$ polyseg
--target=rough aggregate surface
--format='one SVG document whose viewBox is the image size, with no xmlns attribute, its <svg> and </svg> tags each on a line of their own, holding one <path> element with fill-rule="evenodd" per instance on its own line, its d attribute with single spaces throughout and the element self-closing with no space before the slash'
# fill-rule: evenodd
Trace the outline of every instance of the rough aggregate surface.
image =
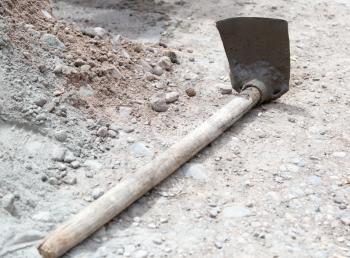
<svg viewBox="0 0 350 258">
<path fill-rule="evenodd" d="M 347 1 L 268 1 L 152 1 L 81 1 L 53 1 L 53 7 L 46 1 L 3 0 L 0 6 L 0 257 L 40 257 L 34 247 L 46 233 L 123 180 L 196 127 L 235 95 L 229 89 L 228 65 L 215 24 L 216 20 L 236 16 L 259 16 L 283 18 L 289 22 L 291 45 L 291 72 L 290 91 L 280 99 L 256 108 L 167 180 L 147 194 L 87 240 L 69 252 L 64 257 L 321 257 L 350 257 L 350 120 L 349 56 L 350 34 L 348 25 L 350 5 Z M 161 105 L 163 112 L 157 112 L 152 105 L 154 96 Z"/>
</svg>

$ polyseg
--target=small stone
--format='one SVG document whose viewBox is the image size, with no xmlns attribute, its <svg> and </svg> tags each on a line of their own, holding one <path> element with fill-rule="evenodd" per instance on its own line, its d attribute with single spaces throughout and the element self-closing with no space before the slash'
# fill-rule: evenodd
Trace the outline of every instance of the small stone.
<svg viewBox="0 0 350 258">
<path fill-rule="evenodd" d="M 114 131 L 117 132 L 119 132 L 117 131 L 121 128 L 116 124 L 111 124 L 109 127 L 109 129 Z"/>
<path fill-rule="evenodd" d="M 251 215 L 250 214 L 250 210 L 248 208 L 239 206 L 230 206 L 225 208 L 222 213 L 224 217 L 229 218 L 239 218 L 243 217 Z"/>
<path fill-rule="evenodd" d="M 206 181 L 208 178 L 208 173 L 206 169 L 203 165 L 196 163 L 187 163 L 182 167 L 182 171 L 186 177 L 190 177 L 197 180 L 202 181 Z"/>
<path fill-rule="evenodd" d="M 37 213 L 32 216 L 32 219 L 37 221 L 48 222 L 54 222 L 55 220 L 50 212 L 46 211 L 41 211 Z"/>
<path fill-rule="evenodd" d="M 151 73 L 147 72 L 145 76 L 146 80 L 149 81 L 154 81 L 159 79 L 157 76 Z"/>
<path fill-rule="evenodd" d="M 46 33 L 41 37 L 41 41 L 47 45 L 51 47 L 61 49 L 65 48 L 65 45 L 54 35 Z"/>
<path fill-rule="evenodd" d="M 153 67 L 151 71 L 151 73 L 155 75 L 160 76 L 164 73 L 163 69 L 159 66 L 158 65 L 154 67 Z"/>
<path fill-rule="evenodd" d="M 130 147 L 132 153 L 136 158 L 143 157 L 149 157 L 153 155 L 153 152 L 147 148 L 144 144 L 140 142 L 135 142 L 137 143 L 133 143 Z"/>
<path fill-rule="evenodd" d="M 118 134 L 116 134 L 118 133 L 113 130 L 108 130 L 108 136 L 112 138 L 116 138 Z"/>
<path fill-rule="evenodd" d="M 63 65 L 61 64 L 57 64 L 54 68 L 53 72 L 57 75 L 62 73 L 63 69 Z"/>
<path fill-rule="evenodd" d="M 124 253 L 124 248 L 118 248 L 117 251 L 118 256 L 119 255 L 123 255 Z"/>
<path fill-rule="evenodd" d="M 67 163 L 70 163 L 76 160 L 76 158 L 72 152 L 68 150 L 65 152 L 64 159 L 63 161 Z"/>
<path fill-rule="evenodd" d="M 71 167 L 75 169 L 79 168 L 80 166 L 80 162 L 78 161 L 75 161 L 71 162 Z"/>
<path fill-rule="evenodd" d="M 134 143 L 135 141 L 135 139 L 131 137 L 129 137 L 126 139 L 127 143 Z"/>
<path fill-rule="evenodd" d="M 64 161 L 64 159 L 66 151 L 64 148 L 56 146 L 55 145 L 52 149 L 52 160 L 57 161 Z"/>
<path fill-rule="evenodd" d="M 70 176 L 66 176 L 63 178 L 63 182 L 66 184 L 70 185 L 74 185 L 78 182 L 77 181 L 76 177 Z"/>
<path fill-rule="evenodd" d="M 85 172 L 85 176 L 88 178 L 93 178 L 93 172 L 89 170 Z"/>
<path fill-rule="evenodd" d="M 165 97 L 166 103 L 172 103 L 178 100 L 179 96 L 179 93 L 177 92 L 170 92 L 166 94 Z"/>
<path fill-rule="evenodd" d="M 61 142 L 65 142 L 67 140 L 68 136 L 66 132 L 63 130 L 59 130 L 61 131 L 57 131 L 54 135 L 55 139 Z"/>
<path fill-rule="evenodd" d="M 154 240 L 153 238 L 153 243 L 158 244 L 156 245 L 161 245 L 162 244 L 162 240 L 159 238 L 155 238 Z"/>
<path fill-rule="evenodd" d="M 95 200 L 102 196 L 104 193 L 103 189 L 101 188 L 95 188 L 92 192 L 92 196 Z"/>
<path fill-rule="evenodd" d="M 60 164 L 59 163 L 58 168 L 60 171 L 65 171 L 67 168 L 68 167 L 64 164 Z"/>
<path fill-rule="evenodd" d="M 137 252 L 136 250 L 134 257 L 137 258 L 147 258 L 148 256 L 148 252 L 144 250 L 138 250 Z"/>
<path fill-rule="evenodd" d="M 48 178 L 44 173 L 41 177 L 41 181 L 44 182 L 45 182 L 49 179 Z"/>
<path fill-rule="evenodd" d="M 91 66 L 87 64 L 83 64 L 85 65 L 81 65 L 80 70 L 82 73 L 89 73 L 91 68 Z"/>
<path fill-rule="evenodd" d="M 190 97 L 192 97 L 196 96 L 196 91 L 192 88 L 188 88 L 185 90 L 186 94 Z"/>
<path fill-rule="evenodd" d="M 85 28 L 81 29 L 81 31 L 82 33 L 91 37 L 95 37 L 104 38 L 106 35 L 107 37 L 108 31 L 101 27 L 97 27 L 93 28 L 89 27 L 91 28 Z"/>
<path fill-rule="evenodd" d="M 86 64 L 86 62 L 80 58 L 78 60 L 77 58 L 74 62 L 74 66 L 78 67 L 82 66 Z"/>
<path fill-rule="evenodd" d="M 47 103 L 47 99 L 43 97 L 41 98 L 40 98 L 33 102 L 37 105 L 37 106 L 42 107 Z"/>
<path fill-rule="evenodd" d="M 340 220 L 344 225 L 350 226 L 350 212 L 346 213 L 345 213 L 341 215 Z"/>
<path fill-rule="evenodd" d="M 171 64 L 172 62 L 168 56 L 165 56 L 163 57 L 159 60 L 158 65 L 165 70 L 169 71 L 171 68 L 172 64 Z"/>
<path fill-rule="evenodd" d="M 150 102 L 151 107 L 154 111 L 159 112 L 164 112 L 168 110 L 168 107 L 166 103 L 165 94 L 161 93 L 159 94 L 157 94 L 151 97 Z"/>
<path fill-rule="evenodd" d="M 6 195 L 2 197 L 1 201 L 2 205 L 3 208 L 11 214 L 14 215 L 15 213 L 15 208 L 14 203 L 16 198 L 14 194 L 10 193 L 11 194 L 6 194 Z"/>
<path fill-rule="evenodd" d="M 343 158 L 348 154 L 346 152 L 334 152 L 332 155 L 335 157 L 339 158 Z"/>
<path fill-rule="evenodd" d="M 48 180 L 48 183 L 51 185 L 57 185 L 58 184 L 58 180 L 54 177 L 50 177 Z"/>
<path fill-rule="evenodd" d="M 103 126 L 99 128 L 97 132 L 97 135 L 100 137 L 106 137 L 108 134 L 108 128 L 104 126 Z"/>
<path fill-rule="evenodd" d="M 45 121 L 47 118 L 45 114 L 43 113 L 40 114 L 36 116 L 36 120 L 41 121 Z"/>
<path fill-rule="evenodd" d="M 41 11 L 45 18 L 50 19 L 52 19 L 52 15 L 47 11 L 45 10 L 41 10 Z"/>
<path fill-rule="evenodd" d="M 96 160 L 87 160 L 84 162 L 84 166 L 85 166 L 89 169 L 97 171 L 95 170 L 99 170 L 103 168 L 103 165 L 99 162 Z"/>
<path fill-rule="evenodd" d="M 294 123 L 296 122 L 296 119 L 292 117 L 289 117 L 288 120 L 289 122 Z"/>
<path fill-rule="evenodd" d="M 134 127 L 130 126 L 125 126 L 123 129 L 124 132 L 126 133 L 130 133 L 134 131 L 136 129 Z"/>
<path fill-rule="evenodd" d="M 148 226 L 149 228 L 153 229 L 157 228 L 156 224 L 152 223 L 149 223 Z"/>
<path fill-rule="evenodd" d="M 232 86 L 230 85 L 224 84 L 222 84 L 218 86 L 219 90 L 221 94 L 231 94 L 232 92 Z"/>
<path fill-rule="evenodd" d="M 321 182 L 321 177 L 317 176 L 313 175 L 315 176 L 312 176 L 308 177 L 308 181 L 313 185 L 319 185 Z"/>
<path fill-rule="evenodd" d="M 220 211 L 218 208 L 212 208 L 214 209 L 210 209 L 209 212 L 209 217 L 214 218 L 216 218 Z"/>
<path fill-rule="evenodd" d="M 163 217 L 163 218 L 160 219 L 160 223 L 164 224 L 167 223 L 168 223 L 168 219 Z"/>
<path fill-rule="evenodd" d="M 119 115 L 124 118 L 129 118 L 133 110 L 132 107 L 124 106 L 120 106 L 119 109 Z"/>
<path fill-rule="evenodd" d="M 171 62 L 174 63 L 178 64 L 180 63 L 178 59 L 177 55 L 174 51 L 168 50 L 166 52 L 165 50 L 165 55 L 170 58 Z"/>
<path fill-rule="evenodd" d="M 223 248 L 223 244 L 221 242 L 217 241 L 215 241 L 215 244 L 214 242 L 216 248 L 221 249 Z"/>
</svg>

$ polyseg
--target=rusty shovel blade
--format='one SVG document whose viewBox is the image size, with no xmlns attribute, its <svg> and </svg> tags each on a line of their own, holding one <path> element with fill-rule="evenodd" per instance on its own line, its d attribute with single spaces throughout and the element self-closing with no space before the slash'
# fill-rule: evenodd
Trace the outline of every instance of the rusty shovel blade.
<svg viewBox="0 0 350 258">
<path fill-rule="evenodd" d="M 245 81 L 255 79 L 256 76 L 260 76 L 255 68 L 257 64 L 268 64 L 270 68 L 276 69 L 282 79 L 277 82 L 276 78 L 272 78 L 268 83 L 282 84 L 273 87 L 277 89 L 270 99 L 274 99 L 278 97 L 288 90 L 290 71 L 290 54 L 289 47 L 288 24 L 285 20 L 277 19 L 254 17 L 238 17 L 222 20 L 217 22 L 217 26 L 222 40 L 229 63 L 231 82 L 235 90 L 239 92 L 242 88 Z M 263 73 L 267 73 L 265 68 Z"/>
</svg>

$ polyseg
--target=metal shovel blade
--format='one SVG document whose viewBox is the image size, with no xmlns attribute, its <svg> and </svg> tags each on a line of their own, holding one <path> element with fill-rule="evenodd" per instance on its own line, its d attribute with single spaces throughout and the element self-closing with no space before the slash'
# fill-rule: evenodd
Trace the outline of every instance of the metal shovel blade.
<svg viewBox="0 0 350 258">
<path fill-rule="evenodd" d="M 266 73 L 266 69 L 262 72 L 256 69 L 257 66 L 269 66 L 269 69 L 275 69 L 282 79 L 277 82 L 276 78 L 270 78 L 268 83 L 282 84 L 284 85 L 274 85 L 274 92 L 269 99 L 274 99 L 278 97 L 288 90 L 290 71 L 290 55 L 289 46 L 288 25 L 285 20 L 277 19 L 253 17 L 239 17 L 222 20 L 217 22 L 217 27 L 221 37 L 230 66 L 231 82 L 235 90 L 240 91 L 245 81 L 253 79 L 262 75 L 258 73 Z"/>
</svg>

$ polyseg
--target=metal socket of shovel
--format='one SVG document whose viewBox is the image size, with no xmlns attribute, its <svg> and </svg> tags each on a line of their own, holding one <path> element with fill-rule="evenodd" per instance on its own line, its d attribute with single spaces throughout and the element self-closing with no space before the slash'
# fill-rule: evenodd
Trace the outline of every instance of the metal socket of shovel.
<svg viewBox="0 0 350 258">
<path fill-rule="evenodd" d="M 223 20 L 218 22 L 217 26 L 223 42 L 230 66 L 232 86 L 240 93 L 228 103 L 197 128 L 157 157 L 147 165 L 141 168 L 127 179 L 119 183 L 99 198 L 45 237 L 37 248 L 44 258 L 54 258 L 60 256 L 81 242 L 111 220 L 147 192 L 165 179 L 196 154 L 219 136 L 252 108 L 258 104 L 278 98 L 288 90 L 290 64 L 289 57 L 289 50 L 288 27 L 286 21 L 275 19 L 242 17 Z"/>
</svg>

